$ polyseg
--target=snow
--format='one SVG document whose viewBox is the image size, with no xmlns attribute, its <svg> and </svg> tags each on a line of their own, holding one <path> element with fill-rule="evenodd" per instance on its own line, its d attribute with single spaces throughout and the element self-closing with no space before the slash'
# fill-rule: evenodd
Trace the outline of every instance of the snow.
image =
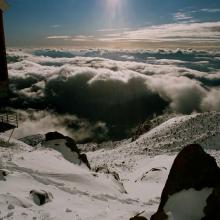
<svg viewBox="0 0 220 220">
<path fill-rule="evenodd" d="M 88 146 L 87 155 L 92 170 L 80 165 L 75 157 L 67 157 L 69 153 L 63 140 L 52 140 L 43 145 L 40 141 L 35 148 L 13 138 L 9 144 L 6 136 L 0 135 L 0 169 L 6 172 L 5 181 L 0 179 L 0 219 L 11 219 L 22 220 L 26 219 L 47 220 L 76 220 L 127 220 L 131 217 L 144 211 L 142 215 L 148 218 L 157 210 L 160 200 L 161 193 L 165 183 L 174 159 L 181 148 L 191 142 L 198 141 L 205 148 L 207 152 L 214 156 L 220 165 L 219 137 L 220 129 L 219 125 L 220 113 L 210 112 L 212 113 L 196 114 L 185 116 L 177 116 L 165 122 L 139 137 L 136 141 L 126 140 L 118 142 L 110 142 L 101 144 Z M 212 189 L 204 189 L 200 192 L 191 189 L 174 195 L 170 198 L 166 206 L 166 211 L 170 213 L 170 219 L 180 220 L 184 219 L 197 220 L 202 214 L 201 209 Z M 52 195 L 51 200 L 41 206 L 37 205 L 30 194 L 31 190 L 44 191 Z M 182 199 L 188 213 L 192 209 L 193 216 L 185 218 L 186 213 L 180 209 Z M 98 173 L 93 171 L 97 168 L 108 168 L 110 173 Z M 116 180 L 111 172 L 116 172 L 121 180 Z M 83 150 L 86 146 L 81 146 Z"/>
<path fill-rule="evenodd" d="M 53 149 L 43 148 L 34 148 L 28 147 L 24 144 L 22 149 L 22 143 L 13 139 L 12 143 L 18 143 L 18 149 L 15 144 L 13 148 L 0 148 L 0 152 L 1 167 L 8 170 L 9 173 L 5 181 L 0 181 L 0 218 L 21 220 L 26 219 L 53 219 L 57 220 L 64 219 L 64 220 L 71 219 L 127 219 L 137 212 L 145 210 L 144 204 L 128 196 L 125 192 L 123 185 L 119 182 L 110 174 L 101 174 L 90 171 L 86 168 L 72 163 L 64 159 L 62 154 Z M 38 206 L 29 193 L 33 190 L 44 191 L 52 194 L 52 200 L 43 206 Z M 15 209 L 9 209 L 9 205 Z M 71 212 L 67 210 L 72 210 Z"/>
<path fill-rule="evenodd" d="M 75 164 L 78 164 L 78 166 L 81 162 L 79 158 L 77 153 L 76 152 L 72 152 L 66 145 L 66 140 L 64 139 L 60 139 L 62 140 L 55 140 L 47 141 L 44 145 L 45 147 L 54 149 L 60 152 L 61 152 L 61 153 L 65 159 Z"/>
<path fill-rule="evenodd" d="M 175 219 L 176 220 L 199 220 L 205 217 L 203 211 L 206 205 L 206 201 L 210 194 L 212 193 L 213 189 L 211 188 L 205 188 L 200 191 L 197 191 L 193 189 L 185 190 L 184 190 L 169 197 L 169 198 L 164 208 L 165 212 L 170 214 L 169 215 L 169 220 Z"/>
</svg>

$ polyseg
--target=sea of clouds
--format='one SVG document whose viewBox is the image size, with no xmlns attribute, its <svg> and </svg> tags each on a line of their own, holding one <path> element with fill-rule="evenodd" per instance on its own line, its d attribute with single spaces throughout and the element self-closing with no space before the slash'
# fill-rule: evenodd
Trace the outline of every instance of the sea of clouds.
<svg viewBox="0 0 220 220">
<path fill-rule="evenodd" d="M 160 114 L 166 111 L 188 114 L 193 112 L 220 111 L 220 52 L 211 51 L 185 50 L 111 50 L 98 49 L 94 50 L 73 50 L 61 49 L 57 50 L 47 49 L 10 49 L 8 53 L 11 95 L 11 108 L 20 109 L 21 125 L 16 134 L 19 138 L 36 132 L 43 133 L 50 130 L 58 130 L 73 137 L 79 142 L 98 141 L 113 139 L 119 139 L 129 136 L 135 127 L 148 118 L 155 114 Z"/>
</svg>

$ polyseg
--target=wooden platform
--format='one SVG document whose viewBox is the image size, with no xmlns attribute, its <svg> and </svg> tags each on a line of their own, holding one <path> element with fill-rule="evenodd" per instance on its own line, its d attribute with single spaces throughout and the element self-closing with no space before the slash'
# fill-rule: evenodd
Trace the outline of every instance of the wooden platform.
<svg viewBox="0 0 220 220">
<path fill-rule="evenodd" d="M 16 127 L 16 126 L 9 124 L 5 123 L 1 123 L 0 121 L 0 133 L 3 133 L 9 130 L 15 129 Z"/>
<path fill-rule="evenodd" d="M 0 133 L 6 132 L 6 131 L 14 129 L 18 127 L 18 119 L 17 114 L 1 113 L 0 114 Z"/>
</svg>

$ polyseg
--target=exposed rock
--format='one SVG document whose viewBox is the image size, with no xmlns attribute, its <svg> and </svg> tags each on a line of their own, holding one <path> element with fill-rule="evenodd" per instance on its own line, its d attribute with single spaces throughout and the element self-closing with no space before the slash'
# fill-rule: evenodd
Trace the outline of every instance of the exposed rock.
<svg viewBox="0 0 220 220">
<path fill-rule="evenodd" d="M 42 191 L 41 191 L 34 190 L 30 191 L 30 194 L 33 200 L 36 205 L 41 206 L 51 201 L 53 197 L 51 193 L 47 192 L 42 190 Z"/>
<path fill-rule="evenodd" d="M 177 116 L 177 114 L 173 113 L 166 113 L 164 114 L 163 114 L 159 116 L 154 116 L 154 118 L 146 120 L 146 121 L 141 124 L 140 125 L 137 129 L 133 137 L 132 136 L 132 141 L 133 141 L 137 140 L 140 136 L 148 132 L 154 128 L 158 126 L 166 121 L 168 121 L 168 120 Z"/>
<path fill-rule="evenodd" d="M 146 220 L 148 219 L 142 216 L 141 215 L 145 212 L 142 212 L 133 217 L 128 220 Z"/>
<path fill-rule="evenodd" d="M 141 216 L 138 216 L 130 218 L 130 220 L 147 220 L 147 218 Z"/>
<path fill-rule="evenodd" d="M 50 132 L 45 135 L 46 139 L 46 141 L 54 140 L 61 139 L 66 139 L 67 137 L 57 132 Z"/>
<path fill-rule="evenodd" d="M 206 153 L 204 151 L 201 146 L 197 145 L 189 145 L 182 150 L 178 155 L 175 160 L 170 171 L 168 178 L 162 193 L 161 200 L 157 213 L 150 218 L 153 220 L 164 220 L 168 218 L 165 213 L 164 208 L 170 196 L 171 196 L 183 190 L 188 190 L 192 188 L 199 191 L 205 188 L 214 188 L 213 193 L 209 196 L 208 200 L 207 205 L 204 210 L 204 214 L 207 216 L 202 219 L 219 219 L 220 201 L 220 194 L 219 190 L 220 184 L 220 169 L 217 165 L 215 159 Z M 217 218 L 214 216 L 218 216 Z"/>
<path fill-rule="evenodd" d="M 79 154 L 79 159 L 85 164 L 86 164 L 89 169 L 91 169 L 89 162 L 87 158 L 86 154 Z"/>
<path fill-rule="evenodd" d="M 8 207 L 9 210 L 15 209 L 15 206 L 11 204 L 9 204 Z"/>
<path fill-rule="evenodd" d="M 45 136 L 40 134 L 35 134 L 37 135 L 32 135 L 21 138 L 19 140 L 33 147 L 37 147 L 35 146 L 42 144 L 45 140 Z"/>
<path fill-rule="evenodd" d="M 147 121 L 145 122 L 138 127 L 133 137 L 132 138 L 131 142 L 132 140 L 132 142 L 138 139 L 142 134 L 146 133 L 152 129 L 152 125 L 151 121 Z"/>
<path fill-rule="evenodd" d="M 114 178 L 115 180 L 120 181 L 120 179 L 119 174 L 114 171 L 110 171 L 107 166 L 103 166 L 105 167 L 97 167 L 95 170 L 95 172 L 103 173 L 107 174 L 111 174 Z"/>
<path fill-rule="evenodd" d="M 168 216 L 166 214 L 162 209 L 161 211 L 157 211 L 157 213 L 151 217 L 151 220 L 168 220 Z"/>
<path fill-rule="evenodd" d="M 68 208 L 65 210 L 65 212 L 70 213 L 72 212 L 72 210 Z"/>
<path fill-rule="evenodd" d="M 6 178 L 5 178 L 7 175 L 7 171 L 3 170 L 0 169 L 0 181 L 6 181 Z"/>
<path fill-rule="evenodd" d="M 61 152 L 65 159 L 66 159 L 71 162 L 76 163 L 80 165 L 82 163 L 86 165 L 90 170 L 91 168 L 87 158 L 86 154 L 81 154 L 81 152 L 80 150 L 77 146 L 75 141 L 71 138 L 67 136 L 65 136 L 57 132 L 50 132 L 45 135 L 45 144 L 51 141 L 60 140 L 64 140 L 65 142 L 65 144 L 61 146 L 59 143 L 55 143 L 53 146 L 49 145 L 48 146 L 60 152 Z M 68 148 L 69 154 L 67 151 Z M 66 150 L 64 149 L 66 146 Z M 73 155 L 70 155 L 71 154 Z"/>
<path fill-rule="evenodd" d="M 135 182 L 148 180 L 149 176 L 150 176 L 151 179 L 151 175 L 154 175 L 152 174 L 157 172 L 158 173 L 160 172 L 161 173 L 167 170 L 167 168 L 165 167 L 156 167 L 154 168 L 153 168 L 143 174 L 142 176 L 135 180 Z M 159 181 L 159 180 L 160 179 L 156 180 Z"/>
<path fill-rule="evenodd" d="M 211 194 L 207 200 L 207 205 L 204 210 L 205 216 L 202 220 L 211 220 L 220 219 L 220 186 L 214 189 L 212 194 Z"/>
</svg>

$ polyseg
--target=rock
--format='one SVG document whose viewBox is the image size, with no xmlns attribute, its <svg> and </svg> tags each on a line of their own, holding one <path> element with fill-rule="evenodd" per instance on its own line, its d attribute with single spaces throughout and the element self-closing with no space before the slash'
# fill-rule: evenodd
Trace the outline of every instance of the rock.
<svg viewBox="0 0 220 220">
<path fill-rule="evenodd" d="M 53 146 L 49 145 L 48 146 L 53 148 L 61 153 L 65 159 L 73 163 L 79 164 L 80 165 L 82 163 L 86 165 L 90 170 L 91 168 L 87 158 L 86 154 L 81 154 L 81 152 L 79 148 L 77 146 L 75 141 L 71 138 L 67 136 L 65 136 L 57 132 L 50 132 L 45 135 L 45 144 L 51 141 L 59 140 L 63 140 L 65 141 L 65 145 L 54 144 Z M 67 147 L 66 148 L 66 149 L 63 148 Z"/>
<path fill-rule="evenodd" d="M 97 172 L 102 173 L 109 174 L 113 176 L 115 180 L 120 181 L 120 179 L 119 174 L 114 171 L 110 171 L 107 166 L 102 166 L 104 167 L 97 167 L 95 170 L 95 172 L 99 173 Z"/>
<path fill-rule="evenodd" d="M 130 220 L 147 220 L 147 218 L 141 216 L 138 216 L 130 218 Z"/>
<path fill-rule="evenodd" d="M 179 153 L 174 162 L 171 169 L 166 183 L 161 196 L 161 201 L 157 213 L 151 217 L 151 220 L 162 220 L 169 219 L 164 210 L 164 209 L 169 197 L 180 192 L 184 190 L 194 189 L 198 192 L 205 188 L 213 188 L 214 190 L 212 194 L 208 197 L 207 201 L 207 205 L 204 210 L 205 217 L 202 219 L 219 219 L 220 201 L 219 191 L 220 183 L 220 169 L 217 165 L 215 159 L 208 154 L 204 152 L 201 146 L 194 144 L 186 147 Z M 216 218 L 211 216 L 219 216 Z M 181 202 L 184 204 L 184 201 Z"/>
<path fill-rule="evenodd" d="M 145 212 L 142 212 L 133 217 L 128 220 L 146 220 L 148 219 L 142 216 L 141 215 Z"/>
<path fill-rule="evenodd" d="M 68 208 L 64 211 L 67 213 L 71 213 L 72 211 L 72 210 Z"/>
<path fill-rule="evenodd" d="M 35 147 L 42 144 L 45 140 L 45 136 L 40 134 L 35 134 L 37 135 L 32 135 L 21 138 L 19 140 L 33 147 Z"/>
<path fill-rule="evenodd" d="M 45 135 L 46 141 L 54 140 L 61 139 L 66 139 L 66 136 L 63 135 L 58 132 L 50 132 Z"/>
<path fill-rule="evenodd" d="M 79 158 L 83 163 L 87 165 L 88 168 L 91 169 L 90 165 L 87 158 L 86 154 L 79 154 Z"/>
<path fill-rule="evenodd" d="M 53 196 L 52 195 L 51 193 L 47 192 L 42 190 L 42 191 L 33 190 L 29 192 L 31 193 L 30 194 L 33 200 L 36 205 L 41 206 L 51 201 Z"/>
<path fill-rule="evenodd" d="M 7 171 L 3 170 L 0 169 L 0 181 L 6 181 L 6 178 L 4 178 L 8 175 Z"/>
<path fill-rule="evenodd" d="M 212 194 L 211 194 L 207 200 L 207 205 L 204 210 L 205 216 L 205 217 L 201 219 L 204 220 L 209 220 L 220 219 L 220 186 L 214 189 Z"/>
<path fill-rule="evenodd" d="M 14 205 L 10 204 L 8 206 L 9 211 L 10 210 L 15 209 Z"/>
</svg>

